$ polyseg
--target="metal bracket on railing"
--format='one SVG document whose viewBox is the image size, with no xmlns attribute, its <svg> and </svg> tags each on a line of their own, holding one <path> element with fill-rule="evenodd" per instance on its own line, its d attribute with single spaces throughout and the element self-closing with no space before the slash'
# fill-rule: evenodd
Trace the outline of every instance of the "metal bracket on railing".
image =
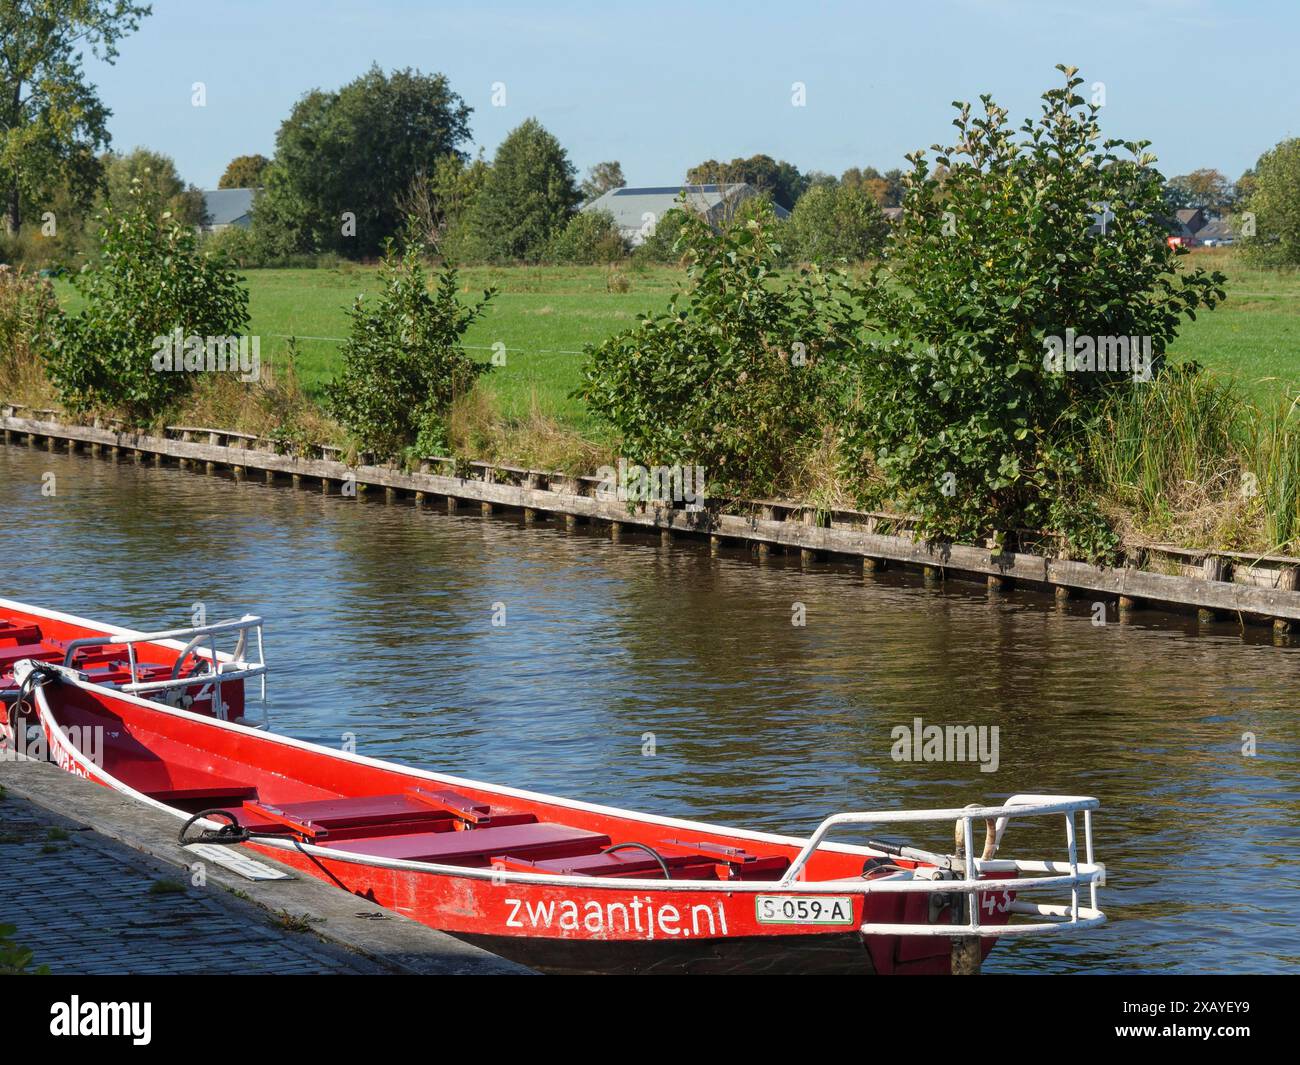
<svg viewBox="0 0 1300 1065">
<path fill-rule="evenodd" d="M 1092 796 L 1014 795 L 1001 806 L 911 811 L 879 811 L 835 814 L 825 819 L 804 845 L 778 885 L 792 888 L 831 830 L 842 825 L 877 825 L 908 822 L 957 822 L 961 842 L 960 855 L 944 856 L 909 847 L 889 846 L 888 853 L 959 875 L 961 879 L 930 879 L 887 877 L 865 882 L 860 889 L 867 894 L 945 893 L 966 895 L 966 921 L 955 924 L 925 924 L 863 923 L 863 934 L 994 937 L 1041 934 L 1092 927 L 1107 920 L 1098 906 L 1097 890 L 1105 884 L 1105 867 L 1094 859 L 1091 814 L 1100 804 Z M 1065 818 L 1067 861 L 980 858 L 974 848 L 974 822 L 994 821 L 994 853 L 1011 818 L 1058 815 Z M 1005 893 L 1069 887 L 1070 904 L 1044 904 L 1008 899 L 1000 912 L 1044 918 L 1036 923 L 983 925 L 980 921 L 980 896 L 1002 889 Z M 1084 858 L 1079 860 L 1075 814 L 1083 814 Z M 1080 886 L 1088 886 L 1088 905 L 1080 904 Z M 989 874 L 1009 874 L 1015 877 L 990 878 Z"/>
<path fill-rule="evenodd" d="M 76 652 L 82 648 L 107 645 L 124 646 L 127 651 L 130 681 L 108 687 L 145 697 L 207 683 L 213 686 L 213 716 L 224 717 L 224 705 L 221 698 L 221 684 L 256 677 L 261 677 L 260 699 L 263 709 L 263 727 L 270 726 L 267 712 L 263 631 L 263 618 L 250 614 L 239 618 L 207 625 L 143 633 L 127 630 L 116 630 L 103 635 L 76 639 L 66 645 L 63 665 L 70 669 Z M 172 668 L 172 676 L 163 680 L 139 681 L 136 644 L 175 642 L 186 640 Z M 208 672 L 181 676 L 185 663 L 191 656 L 208 665 Z M 221 652 L 217 645 L 217 636 L 237 632 L 237 641 L 233 652 Z M 257 658 L 251 661 L 246 657 L 250 631 L 255 637 Z"/>
</svg>

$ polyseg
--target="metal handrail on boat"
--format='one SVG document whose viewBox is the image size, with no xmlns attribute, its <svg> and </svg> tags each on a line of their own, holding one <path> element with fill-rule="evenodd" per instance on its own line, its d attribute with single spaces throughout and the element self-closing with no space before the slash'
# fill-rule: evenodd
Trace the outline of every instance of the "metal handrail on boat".
<svg viewBox="0 0 1300 1065">
<path fill-rule="evenodd" d="M 883 878 L 869 881 L 861 888 L 868 893 L 896 894 L 965 894 L 969 919 L 959 924 L 904 924 L 867 922 L 860 927 L 863 934 L 997 937 L 1042 934 L 1091 927 L 1105 922 L 1105 914 L 1098 908 L 1097 889 L 1105 884 L 1105 865 L 1094 860 L 1091 813 L 1101 804 L 1093 797 L 1022 794 L 1010 797 L 1002 806 L 910 811 L 871 811 L 834 814 L 820 823 L 778 884 L 786 889 L 799 883 L 799 876 L 832 829 L 845 825 L 878 825 L 891 823 L 955 821 L 961 834 L 962 854 L 939 859 L 940 869 L 955 873 L 959 867 L 962 879 Z M 995 825 L 991 838 L 994 853 L 1011 818 L 1062 814 L 1066 828 L 1067 861 L 982 858 L 976 856 L 974 824 L 978 819 Z M 1021 924 L 980 924 L 980 895 L 990 895 L 1000 888 L 1005 892 L 1070 887 L 1070 904 L 1033 903 L 1017 899 L 1004 901 L 1001 913 L 1041 917 L 1043 921 Z M 903 857 L 935 864 L 933 854 L 902 846 L 890 850 Z M 1083 814 L 1084 860 L 1079 860 L 1075 814 Z M 982 874 L 1015 873 L 1014 879 L 980 879 Z M 1080 887 L 1088 887 L 1088 905 L 1080 905 Z M 998 912 L 996 901 L 991 912 Z"/>
<path fill-rule="evenodd" d="M 123 646 L 127 649 L 130 682 L 107 686 L 137 695 L 151 695 L 210 682 L 214 686 L 213 709 L 215 717 L 224 717 L 224 705 L 221 698 L 221 684 L 253 677 L 261 677 L 260 696 L 264 720 L 258 727 L 269 727 L 269 715 L 266 705 L 266 671 L 263 635 L 263 618 L 249 614 L 240 618 L 204 625 L 142 633 L 125 630 L 112 631 L 102 635 L 75 639 L 66 645 L 63 666 L 71 669 L 75 653 L 82 648 L 105 645 Z M 136 644 L 187 641 L 175 663 L 172 677 L 161 680 L 140 681 L 138 671 Z M 191 653 L 211 664 L 211 673 L 187 676 L 177 675 Z M 217 636 L 230 633 L 239 633 L 233 652 L 221 652 L 217 645 Z M 246 659 L 250 632 L 254 634 L 257 656 L 255 662 Z"/>
</svg>

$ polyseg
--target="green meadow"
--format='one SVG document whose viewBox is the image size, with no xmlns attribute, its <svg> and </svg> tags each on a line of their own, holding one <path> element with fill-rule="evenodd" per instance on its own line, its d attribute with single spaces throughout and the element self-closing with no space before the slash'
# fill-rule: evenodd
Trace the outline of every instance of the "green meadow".
<svg viewBox="0 0 1300 1065">
<path fill-rule="evenodd" d="M 497 289 L 486 316 L 473 326 L 465 339 L 475 357 L 488 361 L 496 344 L 505 345 L 505 362 L 485 379 L 504 415 L 517 416 L 533 407 L 582 432 L 594 428 L 582 403 L 569 395 L 578 385 L 583 346 L 635 325 L 638 314 L 661 311 L 685 277 L 678 268 L 516 266 L 462 268 L 462 294 L 469 301 L 490 287 Z M 1171 353 L 1178 361 L 1193 360 L 1234 377 L 1256 404 L 1271 405 L 1275 398 L 1300 390 L 1300 272 L 1255 269 L 1241 265 L 1229 249 L 1193 252 L 1191 263 L 1216 268 L 1228 275 L 1228 300 L 1214 311 L 1185 323 Z M 248 270 L 246 276 L 250 292 L 251 332 L 261 337 L 263 359 L 274 367 L 283 358 L 289 336 L 297 337 L 299 380 L 315 395 L 338 369 L 340 339 L 348 333 L 347 311 L 357 297 L 375 292 L 377 268 L 347 264 L 333 268 Z M 60 281 L 59 293 L 70 308 L 78 303 L 70 284 Z"/>
</svg>

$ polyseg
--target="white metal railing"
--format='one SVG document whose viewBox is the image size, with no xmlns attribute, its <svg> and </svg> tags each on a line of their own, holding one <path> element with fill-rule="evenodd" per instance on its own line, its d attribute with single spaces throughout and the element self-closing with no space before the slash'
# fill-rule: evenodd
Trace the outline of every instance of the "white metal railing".
<svg viewBox="0 0 1300 1065">
<path fill-rule="evenodd" d="M 1105 882 L 1105 866 L 1094 859 L 1091 812 L 1100 806 L 1093 797 L 1022 794 L 1011 797 L 1001 806 L 935 810 L 840 813 L 826 818 L 811 836 L 780 881 L 781 888 L 795 886 L 810 859 L 833 829 L 845 825 L 878 825 L 894 823 L 956 821 L 962 846 L 959 856 L 944 856 L 910 847 L 867 843 L 884 854 L 926 863 L 929 868 L 868 881 L 859 888 L 869 894 L 960 894 L 966 897 L 967 920 L 961 923 L 932 924 L 863 923 L 863 934 L 997 937 L 1041 934 L 1094 927 L 1107 919 L 1098 906 L 1097 891 Z M 1065 819 L 1066 861 L 985 858 L 976 856 L 974 822 L 982 820 L 987 824 L 985 850 L 995 854 L 1011 818 L 1058 815 Z M 1040 903 L 1008 899 L 999 910 L 995 901 L 991 912 L 1044 918 L 1039 922 L 1016 924 L 980 924 L 980 895 L 1069 887 L 1070 903 Z M 1080 862 L 1075 816 L 1082 812 L 1084 856 Z M 980 879 L 990 874 L 1015 873 L 1015 878 Z M 1088 904 L 1080 905 L 1080 888 L 1087 886 Z"/>
<path fill-rule="evenodd" d="M 150 698 L 160 693 L 175 692 L 178 700 L 183 690 L 199 685 L 212 685 L 213 715 L 224 720 L 226 707 L 221 697 L 222 685 L 260 676 L 260 700 L 263 712 L 262 728 L 270 725 L 266 704 L 266 668 L 264 656 L 263 618 L 249 614 L 239 618 L 212 624 L 145 633 L 119 631 L 73 640 L 66 645 L 63 665 L 70 669 L 76 652 L 84 648 L 103 645 L 124 646 L 127 650 L 130 681 L 104 686 Z M 171 676 L 162 680 L 140 681 L 136 644 L 187 640 L 173 664 Z M 192 657 L 208 665 L 207 671 L 183 676 L 185 662 Z M 224 652 L 219 649 L 217 637 L 226 634 L 237 634 L 234 651 Z M 256 645 L 256 660 L 248 658 L 251 643 Z M 168 705 L 177 705 L 171 697 L 163 696 Z M 245 690 L 245 703 L 247 707 L 248 694 Z"/>
</svg>

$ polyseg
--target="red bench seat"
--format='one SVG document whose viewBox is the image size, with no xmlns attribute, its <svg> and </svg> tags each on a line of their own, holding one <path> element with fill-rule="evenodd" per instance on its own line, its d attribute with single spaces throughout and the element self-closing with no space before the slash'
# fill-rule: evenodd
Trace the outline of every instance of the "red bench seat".
<svg viewBox="0 0 1300 1065">
<path fill-rule="evenodd" d="M 36 624 L 30 624 L 14 623 L 6 621 L 0 621 L 0 639 L 5 641 L 12 640 L 18 643 L 30 643 L 39 641 L 41 637 L 41 630 Z"/>
<path fill-rule="evenodd" d="M 510 856 L 535 860 L 596 852 L 610 844 L 609 836 L 559 824 L 536 822 L 514 825 L 501 825 L 450 832 L 424 832 L 323 843 L 327 848 L 383 858 L 472 866 L 487 866 L 495 856 Z"/>
</svg>

